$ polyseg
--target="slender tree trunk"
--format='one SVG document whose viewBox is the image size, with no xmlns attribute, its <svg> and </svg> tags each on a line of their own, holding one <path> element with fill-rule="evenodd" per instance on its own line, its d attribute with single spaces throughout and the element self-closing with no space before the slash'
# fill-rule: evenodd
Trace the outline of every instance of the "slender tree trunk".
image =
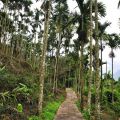
<svg viewBox="0 0 120 120">
<path fill-rule="evenodd" d="M 90 116 L 91 112 L 91 95 L 92 89 L 91 91 L 92 85 L 92 47 L 93 49 L 92 44 L 92 32 L 93 34 L 92 29 L 93 29 L 92 26 L 92 0 L 90 0 L 90 70 L 89 77 L 90 75 L 89 79 L 88 84 L 89 82 L 88 89 L 88 111 Z"/>
<path fill-rule="evenodd" d="M 99 49 L 98 34 L 98 11 L 97 0 L 95 0 L 95 39 L 96 43 L 95 48 L 96 46 L 96 55 L 95 53 L 96 61 L 96 71 L 95 78 L 96 76 L 95 80 L 96 92 L 96 97 L 95 95 L 96 102 L 95 100 L 96 104 L 95 102 L 96 112 L 96 120 L 100 120 L 101 119 L 100 114 L 100 85 L 99 70 Z"/>
<path fill-rule="evenodd" d="M 106 63 L 106 76 L 108 72 L 107 71 L 108 71 L 107 68 L 107 61 Z"/>
<path fill-rule="evenodd" d="M 77 93 L 78 84 L 77 77 L 78 79 L 77 74 L 77 70 L 76 68 L 75 75 L 75 90 Z"/>
<path fill-rule="evenodd" d="M 84 108 L 83 101 L 84 101 L 83 97 L 84 99 L 84 86 L 83 73 L 83 50 L 84 46 L 82 42 L 81 46 L 81 50 L 80 63 L 81 64 L 80 67 L 80 106 L 82 111 Z"/>
<path fill-rule="evenodd" d="M 55 63 L 54 72 L 53 85 L 53 94 L 55 92 L 56 80 L 57 69 L 57 65 L 58 61 L 57 55 L 56 54 Z"/>
<path fill-rule="evenodd" d="M 0 32 L 0 50 L 3 50 L 1 49 L 2 47 L 2 30 Z M 2 26 L 2 25 L 0 21 L 0 25 L 2 29 Z M 0 20 L 1 21 L 1 18 Z"/>
<path fill-rule="evenodd" d="M 9 45 L 6 44 L 5 54 L 8 55 L 9 53 Z M 9 25 L 10 25 L 10 21 L 7 22 L 6 20 L 7 24 L 6 22 L 6 31 L 9 31 L 10 30 Z M 7 32 L 6 35 L 6 42 L 9 38 L 9 36 Z M 9 19 L 10 17 L 8 10 L 5 10 L 8 12 L 5 14 L 8 14 Z M 7 6 L 8 8 L 8 3 Z"/>
<path fill-rule="evenodd" d="M 112 58 L 112 87 L 111 85 L 112 89 L 112 103 L 114 103 L 114 84 L 113 71 L 113 55 Z M 113 49 L 111 49 L 111 50 L 113 54 Z"/>
<path fill-rule="evenodd" d="M 100 40 L 101 50 L 101 83 L 102 81 L 102 39 Z"/>
<path fill-rule="evenodd" d="M 13 52 L 13 39 L 12 41 L 13 35 L 13 28 L 10 28 L 11 35 L 9 36 L 11 36 L 10 43 L 10 54 L 12 60 Z M 12 11 L 11 10 L 10 19 L 12 19 L 13 13 L 12 15 Z"/>
<path fill-rule="evenodd" d="M 6 0 L 4 7 L 4 11 L 6 14 L 5 13 L 4 24 L 4 25 L 2 29 L 3 29 L 3 50 L 4 54 L 6 54 L 6 50 L 7 44 L 6 45 L 7 37 L 7 15 L 6 15 L 7 14 L 8 0 Z"/>
<path fill-rule="evenodd" d="M 30 61 L 28 62 L 32 63 L 32 43 L 30 43 L 30 48 L 29 53 Z"/>
<path fill-rule="evenodd" d="M 70 62 L 68 68 L 69 66 L 69 72 L 68 79 L 69 77 L 68 82 L 68 87 L 69 89 L 71 84 L 70 73 Z"/>
<path fill-rule="evenodd" d="M 102 56 L 103 58 L 102 53 L 102 37 L 100 41 L 101 47 L 101 87 L 100 85 L 101 90 L 100 97 L 102 102 L 102 96 L 103 98 L 102 94 L 103 96 L 103 84 L 102 73 L 103 75 L 102 69 L 103 71 L 102 64 L 102 58 L 103 60 Z"/>
<path fill-rule="evenodd" d="M 68 79 L 69 77 L 68 82 L 68 87 L 69 89 L 71 85 L 72 85 L 70 77 L 71 77 L 71 68 L 70 70 L 71 67 L 70 62 L 68 68 L 69 66 L 69 72 Z M 68 49 L 68 53 L 66 54 L 69 54 L 69 46 Z"/>
<path fill-rule="evenodd" d="M 59 60 L 59 56 L 58 54 L 57 59 L 56 69 L 56 73 L 55 86 L 55 92 L 57 92 L 58 84 L 58 68 Z"/>
<path fill-rule="evenodd" d="M 37 33 L 35 31 L 34 35 L 35 33 L 35 39 L 33 45 L 34 45 L 33 48 L 34 49 L 33 56 L 33 67 L 35 70 L 36 64 L 36 57 L 37 59 L 36 54 L 36 43 L 37 39 L 36 41 L 37 34 L 36 36 Z M 36 31 L 37 31 L 37 30 L 36 29 Z"/>
<path fill-rule="evenodd" d="M 79 92 L 80 96 L 80 107 L 82 111 L 84 107 L 83 103 L 84 91 L 84 86 L 83 73 L 83 53 L 84 45 L 83 41 L 81 41 L 80 54 L 81 54 L 80 57 L 80 67 L 79 76 L 79 80 L 80 94 Z M 84 29 L 84 19 L 83 21 L 84 16 L 82 13 L 81 17 L 82 15 L 81 28 L 82 32 Z"/>
<path fill-rule="evenodd" d="M 14 41 L 14 42 L 13 55 L 15 57 L 17 57 L 17 40 Z"/>
<path fill-rule="evenodd" d="M 60 51 L 61 37 L 61 33 L 59 31 L 58 36 L 58 40 L 59 38 L 58 45 L 56 55 L 55 67 L 54 76 L 54 80 L 53 89 L 53 93 L 56 92 L 57 88 L 58 78 L 58 69 L 59 59 Z"/>
<path fill-rule="evenodd" d="M 16 38 L 14 41 L 13 54 L 14 57 L 17 57 L 18 53 L 17 55 L 17 50 L 18 46 L 17 48 L 18 44 L 18 40 Z M 17 10 L 15 10 L 13 18 L 14 17 L 15 18 L 17 13 Z M 14 19 L 15 25 L 16 27 L 17 25 L 17 21 L 18 20 Z M 15 36 L 16 36 L 18 31 L 16 29 L 15 32 Z"/>
<path fill-rule="evenodd" d="M 40 115 L 42 111 L 43 97 L 44 82 L 45 74 L 45 63 L 46 55 L 47 45 L 48 37 L 49 23 L 50 11 L 51 7 L 50 9 L 51 4 L 51 0 L 48 1 L 49 3 L 48 9 L 45 11 L 45 18 L 44 29 L 43 44 L 42 53 L 40 63 L 40 71 L 39 86 L 39 93 L 40 91 L 39 96 L 38 109 Z"/>
<path fill-rule="evenodd" d="M 81 87 L 80 80 L 80 73 L 81 63 L 79 59 L 78 64 L 79 65 L 78 72 L 78 82 L 77 89 L 79 96 L 80 94 L 80 98 L 81 100 L 80 89 L 80 85 Z"/>
<path fill-rule="evenodd" d="M 0 24 L 1 28 L 0 33 L 0 48 L 1 50 L 1 46 L 2 40 L 1 42 L 2 34 L 2 16 L 0 16 Z"/>
</svg>

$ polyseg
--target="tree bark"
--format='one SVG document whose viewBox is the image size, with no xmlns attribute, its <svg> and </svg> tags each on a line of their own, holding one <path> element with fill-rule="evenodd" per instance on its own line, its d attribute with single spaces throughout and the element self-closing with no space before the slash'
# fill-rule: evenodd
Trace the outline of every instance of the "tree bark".
<svg viewBox="0 0 120 120">
<path fill-rule="evenodd" d="M 81 46 L 81 50 L 80 63 L 80 88 L 81 86 L 80 91 L 80 106 L 82 111 L 84 108 L 83 101 L 84 101 L 83 97 L 84 99 L 84 86 L 83 73 L 83 50 L 84 46 L 82 42 Z"/>
<path fill-rule="evenodd" d="M 96 120 L 100 120 L 101 119 L 100 114 L 100 85 L 99 70 L 99 49 L 98 34 L 98 11 L 97 0 L 95 0 L 95 37 L 96 45 L 95 43 L 96 51 L 96 55 L 95 53 L 96 61 L 96 71 L 95 78 L 96 76 L 95 80 L 96 92 L 95 100 L 96 114 Z"/>
<path fill-rule="evenodd" d="M 103 57 L 102 54 L 102 37 L 100 41 L 101 47 L 101 87 L 100 85 L 101 90 L 100 97 L 102 102 L 103 96 L 103 84 L 102 73 L 103 75 L 102 69 L 103 71 L 102 62 Z"/>
<path fill-rule="evenodd" d="M 115 56 L 112 56 L 112 86 L 111 84 L 112 90 L 112 103 L 114 103 L 114 84 L 113 71 L 113 57 Z M 113 49 L 111 49 L 111 50 L 113 54 Z"/>
<path fill-rule="evenodd" d="M 93 29 L 92 26 L 92 0 L 90 0 L 90 65 L 89 78 L 88 85 L 89 83 L 88 88 L 88 111 L 90 116 L 91 112 L 91 95 L 92 89 L 91 91 L 92 85 L 92 48 L 93 50 L 92 43 L 92 32 L 93 34 L 92 29 Z"/>
<path fill-rule="evenodd" d="M 40 115 L 42 111 L 43 97 L 44 82 L 45 74 L 45 63 L 46 55 L 47 45 L 48 37 L 49 23 L 50 12 L 51 6 L 51 0 L 48 1 L 49 3 L 48 9 L 45 11 L 45 18 L 44 29 L 43 44 L 42 53 L 40 63 L 40 69 L 39 74 L 40 72 L 39 83 L 39 93 L 40 91 L 39 95 L 38 110 L 38 111 Z"/>
<path fill-rule="evenodd" d="M 53 93 L 56 92 L 57 88 L 57 84 L 58 80 L 57 75 L 58 77 L 58 69 L 59 59 L 60 51 L 61 37 L 61 33 L 59 31 L 58 36 L 58 40 L 59 38 L 58 45 L 56 55 L 55 67 L 54 74 L 54 80 L 53 89 Z"/>
</svg>

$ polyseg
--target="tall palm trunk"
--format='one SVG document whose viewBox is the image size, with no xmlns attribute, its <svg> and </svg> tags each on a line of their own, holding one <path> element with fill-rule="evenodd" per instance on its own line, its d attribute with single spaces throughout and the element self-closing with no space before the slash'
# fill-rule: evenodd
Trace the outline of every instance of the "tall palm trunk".
<svg viewBox="0 0 120 120">
<path fill-rule="evenodd" d="M 19 51 L 17 51 L 18 45 L 18 40 L 16 38 L 14 41 L 13 54 L 13 56 L 16 57 L 18 56 L 17 52 Z M 14 14 L 13 18 L 14 17 L 15 26 L 17 26 L 17 22 L 18 22 L 16 19 L 17 16 L 18 18 L 17 14 L 17 10 L 15 10 Z M 17 32 L 19 31 L 15 30 L 15 36 L 17 36 Z"/>
<path fill-rule="evenodd" d="M 14 47 L 13 36 L 14 32 L 13 28 L 14 30 L 13 26 L 10 30 L 11 34 L 10 46 L 11 50 L 11 60 L 13 56 Z M 10 18 L 11 20 L 13 16 L 14 23 L 15 21 L 14 19 L 15 15 L 14 17 L 15 11 L 14 14 L 12 10 L 11 13 Z"/>
<path fill-rule="evenodd" d="M 7 13 L 8 15 L 7 10 L 8 4 L 8 0 L 6 0 L 5 3 L 4 8 L 5 16 L 4 21 L 4 25 L 2 29 L 3 29 L 3 52 L 6 53 L 6 49 L 7 43 L 6 45 L 7 39 L 7 30 L 6 32 L 7 28 L 6 30 L 7 26 Z"/>
<path fill-rule="evenodd" d="M 79 73 L 80 71 L 79 76 L 79 80 L 80 92 L 79 90 L 80 96 L 80 107 L 82 111 L 84 107 L 83 103 L 84 99 L 83 101 L 84 95 L 84 86 L 83 73 L 83 56 L 84 42 L 82 38 L 81 42 L 80 51 L 80 69 Z M 81 18 L 82 16 L 81 25 L 81 29 L 83 32 L 84 28 L 84 19 L 83 21 L 84 16 L 82 13 Z"/>
<path fill-rule="evenodd" d="M 80 59 L 77 64 L 79 65 L 79 68 L 77 70 L 77 74 L 78 72 L 77 76 L 78 80 L 77 78 L 77 92 L 80 96 L 80 70 L 81 64 Z M 79 56 L 79 53 L 78 54 Z M 81 99 L 81 98 L 80 97 L 80 99 Z"/>
<path fill-rule="evenodd" d="M 58 37 L 58 41 L 59 39 L 58 44 L 56 55 L 55 67 L 54 76 L 54 80 L 53 89 L 53 93 L 56 92 L 58 84 L 58 66 L 59 62 L 60 50 L 61 38 L 61 34 L 59 30 Z"/>
<path fill-rule="evenodd" d="M 83 100 L 84 96 L 84 86 L 83 73 L 83 50 L 84 46 L 82 42 L 81 46 L 81 50 L 80 63 L 80 106 L 82 111 L 84 107 L 83 103 L 84 99 Z"/>
<path fill-rule="evenodd" d="M 68 77 L 69 77 L 68 82 L 68 88 L 72 87 L 71 86 L 71 82 L 70 77 L 71 74 L 69 73 L 71 72 L 70 69 L 70 62 L 68 66 L 69 70 Z"/>
<path fill-rule="evenodd" d="M 90 0 L 90 70 L 89 77 L 90 75 L 89 79 L 88 83 L 89 81 L 88 92 L 88 110 L 90 115 L 91 109 L 91 95 L 92 81 L 92 0 Z"/>
<path fill-rule="evenodd" d="M 80 92 L 80 73 L 81 63 L 79 59 L 78 63 L 79 67 L 78 70 L 77 74 L 78 72 L 78 82 L 77 87 L 77 91 L 80 96 L 81 97 Z M 79 55 L 79 54 L 78 53 L 78 55 Z M 80 99 L 81 99 L 81 98 L 80 98 Z"/>
<path fill-rule="evenodd" d="M 0 14 L 0 24 L 1 28 L 0 33 L 0 49 L 1 49 L 2 37 L 2 16 Z M 1 10 L 0 12 L 2 12 Z"/>
<path fill-rule="evenodd" d="M 55 92 L 56 80 L 57 67 L 58 59 L 56 55 L 55 61 L 54 72 L 53 85 L 53 94 Z"/>
<path fill-rule="evenodd" d="M 62 40 L 61 37 L 61 21 L 62 23 L 61 18 L 61 13 L 59 13 L 59 14 L 56 21 L 57 23 L 57 27 L 56 25 L 57 29 L 56 29 L 58 33 L 58 43 L 56 55 L 55 67 L 54 74 L 54 78 L 53 89 L 53 93 L 56 92 L 58 84 L 58 66 L 59 62 L 60 50 L 60 45 Z M 59 9 L 61 6 L 61 2 L 59 2 Z"/>
<path fill-rule="evenodd" d="M 7 22 L 6 27 L 6 32 L 10 30 L 9 25 L 10 27 L 10 20 L 7 20 L 9 21 L 5 21 Z M 9 53 L 9 45 L 6 44 L 5 54 L 8 55 Z M 6 41 L 9 41 L 8 40 L 8 33 L 6 33 Z M 8 9 L 6 14 L 8 14 L 8 18 L 10 18 L 10 16 L 8 11 Z M 8 7 L 8 2 L 7 5 Z M 7 43 L 8 42 L 6 42 L 6 43 Z"/>
<path fill-rule="evenodd" d="M 113 71 L 113 60 L 114 56 L 112 56 L 112 86 L 111 84 L 112 92 L 112 104 L 114 101 L 114 84 Z M 111 49 L 112 54 L 113 53 L 113 49 Z"/>
<path fill-rule="evenodd" d="M 100 120 L 101 119 L 100 116 L 100 85 L 99 70 L 99 49 L 98 34 L 98 11 L 97 0 L 95 0 L 95 37 L 96 45 L 95 43 L 96 51 L 96 55 L 95 53 L 96 61 L 96 68 L 95 81 L 96 91 L 96 95 L 95 99 L 97 100 L 95 100 L 96 104 L 95 102 L 96 112 L 96 120 Z"/>
<path fill-rule="evenodd" d="M 102 94 L 103 96 L 103 84 L 102 73 L 103 75 L 102 69 L 103 71 L 102 62 L 103 57 L 102 54 L 102 37 L 100 41 L 101 47 L 101 83 L 100 87 L 101 91 L 100 96 L 102 102 L 102 96 L 103 98 Z"/>
<path fill-rule="evenodd" d="M 75 84 L 74 89 L 75 87 L 75 92 L 77 92 L 77 88 L 78 84 L 77 79 L 77 68 L 75 71 L 75 81 L 74 86 Z"/>
<path fill-rule="evenodd" d="M 38 109 L 39 115 L 42 111 L 43 97 L 44 82 L 45 74 L 45 63 L 46 55 L 47 45 L 48 37 L 49 23 L 50 11 L 51 7 L 50 9 L 51 4 L 51 0 L 49 0 L 48 3 L 49 4 L 47 10 L 45 10 L 45 18 L 44 29 L 43 44 L 42 53 L 40 63 L 40 69 L 39 74 L 40 72 L 39 85 L 39 93 L 40 91 L 39 96 Z"/>
</svg>

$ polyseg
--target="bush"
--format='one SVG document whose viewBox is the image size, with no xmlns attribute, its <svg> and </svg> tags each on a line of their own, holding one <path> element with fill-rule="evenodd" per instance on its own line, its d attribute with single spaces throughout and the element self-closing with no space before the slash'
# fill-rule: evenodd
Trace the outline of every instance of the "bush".
<svg viewBox="0 0 120 120">
<path fill-rule="evenodd" d="M 41 120 L 53 120 L 59 107 L 63 101 L 64 99 L 64 98 L 62 95 L 59 99 L 51 102 L 48 102 L 44 108 L 43 107 L 43 111 L 41 115 L 41 119 L 39 120 L 43 119 Z"/>
<path fill-rule="evenodd" d="M 110 102 L 111 104 L 112 100 L 112 91 L 109 89 L 105 89 L 103 95 L 104 102 L 105 101 Z M 113 93 L 114 97 L 114 100 L 115 102 L 120 101 L 120 93 L 116 90 L 115 89 Z"/>
<path fill-rule="evenodd" d="M 111 104 L 110 103 L 110 108 L 116 112 L 116 113 L 120 115 L 120 103 L 119 102 L 115 102 Z"/>
<path fill-rule="evenodd" d="M 32 116 L 27 119 L 29 120 L 43 120 L 41 119 L 37 116 Z"/>
<path fill-rule="evenodd" d="M 43 120 L 53 120 L 57 110 L 58 110 L 59 107 L 61 103 L 59 102 L 51 102 L 53 103 L 48 103 L 46 107 L 43 109 L 43 113 L 42 116 Z"/>
<path fill-rule="evenodd" d="M 85 110 L 81 111 L 80 108 L 80 102 L 78 101 L 77 100 L 76 104 L 78 108 L 82 113 L 84 118 L 86 119 L 84 120 L 90 120 L 90 116 L 88 110 Z"/>
<path fill-rule="evenodd" d="M 90 115 L 88 111 L 89 110 L 83 110 L 82 112 L 83 116 L 85 119 L 86 120 L 90 120 Z"/>
</svg>

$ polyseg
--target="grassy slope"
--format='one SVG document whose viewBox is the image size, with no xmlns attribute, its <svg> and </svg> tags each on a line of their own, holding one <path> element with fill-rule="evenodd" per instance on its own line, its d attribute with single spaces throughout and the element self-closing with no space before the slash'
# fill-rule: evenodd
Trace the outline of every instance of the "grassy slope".
<svg viewBox="0 0 120 120">
<path fill-rule="evenodd" d="M 61 95 L 57 100 L 50 102 L 49 101 L 43 110 L 43 112 L 41 116 L 41 120 L 53 120 L 55 116 L 57 111 L 64 99 L 65 98 Z"/>
<path fill-rule="evenodd" d="M 61 95 L 57 96 L 57 99 L 55 98 L 47 102 L 46 103 L 46 104 L 43 109 L 43 111 L 40 117 L 34 116 L 32 116 L 28 119 L 31 120 L 53 120 L 55 117 L 57 111 L 64 100 L 64 98 L 65 98 L 63 94 L 59 94 Z"/>
</svg>

